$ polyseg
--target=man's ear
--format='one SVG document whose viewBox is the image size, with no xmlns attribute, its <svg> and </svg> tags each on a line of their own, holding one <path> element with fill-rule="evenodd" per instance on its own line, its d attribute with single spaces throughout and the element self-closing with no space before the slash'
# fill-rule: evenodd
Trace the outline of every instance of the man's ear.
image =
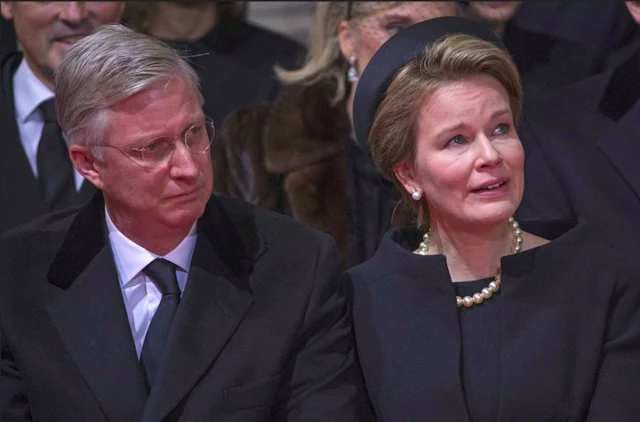
<svg viewBox="0 0 640 422">
<path fill-rule="evenodd" d="M 101 174 L 101 164 L 95 157 L 92 151 L 88 148 L 84 146 L 74 144 L 69 147 L 69 153 L 71 161 L 76 169 L 82 176 L 93 184 L 99 189 L 102 189 L 103 185 Z"/>
<path fill-rule="evenodd" d="M 355 55 L 355 35 L 354 30 L 349 22 L 345 21 L 341 21 L 338 28 L 338 38 L 340 49 L 344 58 L 348 60 L 348 58 Z"/>
<path fill-rule="evenodd" d="M 3 18 L 7 20 L 11 20 L 13 17 L 13 2 L 9 2 L 4 1 L 0 2 L 0 14 L 1 12 Z"/>
<path fill-rule="evenodd" d="M 397 164 L 393 167 L 394 174 L 400 183 L 404 188 L 410 194 L 417 190 L 422 192 L 422 189 L 415 179 L 415 172 L 412 164 L 408 159 L 402 162 Z"/>
</svg>

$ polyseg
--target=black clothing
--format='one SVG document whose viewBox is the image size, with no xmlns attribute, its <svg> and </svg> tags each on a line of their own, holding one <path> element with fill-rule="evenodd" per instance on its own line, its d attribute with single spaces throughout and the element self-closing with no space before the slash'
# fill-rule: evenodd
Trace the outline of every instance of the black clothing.
<svg viewBox="0 0 640 422">
<path fill-rule="evenodd" d="M 422 256 L 412 253 L 420 241 L 417 231 L 392 229 L 384 238 L 376 255 L 369 261 L 347 271 L 347 278 L 352 284 L 354 326 L 357 348 L 367 390 L 379 421 L 561 421 L 632 421 L 640 414 L 640 385 L 636 379 L 640 369 L 640 288 L 638 269 L 590 233 L 586 223 L 582 222 L 548 244 L 501 258 L 501 292 L 480 306 L 458 309 L 455 304 L 455 287 L 450 278 L 445 255 Z M 536 233 L 531 227 L 522 222 L 523 229 Z M 487 397 L 487 403 L 477 403 Z M 481 388 L 483 396 L 476 396 Z"/>
<path fill-rule="evenodd" d="M 466 400 L 470 417 L 474 421 L 496 421 L 498 416 L 498 400 L 500 364 L 500 306 L 492 306 L 491 301 L 500 296 L 498 291 L 493 297 L 480 306 L 475 306 L 471 309 L 458 308 L 458 315 L 461 333 L 461 371 Z M 489 282 L 496 278 L 492 278 L 463 282 L 453 283 L 454 293 L 460 297 L 471 296 L 488 286 Z"/>
<path fill-rule="evenodd" d="M 346 110 L 346 98 L 334 105 L 331 100 L 336 84 L 322 81 L 311 86 L 289 85 L 272 104 L 243 108 L 229 115 L 222 126 L 211 148 L 214 176 L 214 192 L 223 196 L 235 197 L 271 210 L 289 215 L 334 237 L 343 256 L 343 268 L 348 268 L 372 256 L 384 231 L 390 226 L 403 227 L 411 220 L 411 214 L 400 209 L 392 213 L 394 188 L 380 176 L 368 154 L 366 155 L 350 137 L 351 127 Z"/>
<path fill-rule="evenodd" d="M 523 87 L 525 104 L 531 104 L 560 88 L 580 81 L 604 71 L 612 65 L 610 57 L 628 46 L 640 31 L 637 24 L 631 17 L 623 2 L 524 2 L 506 26 L 503 41 L 514 60 L 521 76 Z"/>
<path fill-rule="evenodd" d="M 640 76 L 640 45 L 616 68 L 564 89 L 525 110 L 523 122 L 518 131 L 525 150 L 525 186 L 523 200 L 517 212 L 519 218 L 529 220 L 579 218 L 587 220 L 596 233 L 633 260 L 640 256 L 640 173 Z"/>
<path fill-rule="evenodd" d="M 203 108 L 206 115 L 219 125 L 228 114 L 237 109 L 273 100 L 279 92 L 280 86 L 273 69 L 276 64 L 289 70 L 298 67 L 304 58 L 305 48 L 293 40 L 281 35 L 240 20 L 228 19 L 217 23 L 213 30 L 198 41 L 167 41 L 183 55 L 187 57 L 202 80 L 202 90 L 205 101 Z"/>
<path fill-rule="evenodd" d="M 396 187 L 389 181 L 385 179 L 377 169 L 369 153 L 363 152 L 359 145 L 349 136 L 346 140 L 346 154 L 348 170 L 349 195 L 351 222 L 351 244 L 356 258 L 354 264 L 363 262 L 372 257 L 377 249 L 383 236 L 391 226 L 393 213 L 399 200 L 399 196 Z"/>
<path fill-rule="evenodd" d="M 332 238 L 283 216 L 235 200 L 212 197 L 198 221 L 196 239 L 186 286 L 167 338 L 164 360 L 158 368 L 154 384 L 148 394 L 131 332 L 111 245 L 107 239 L 103 197 L 99 193 L 76 213 L 69 210 L 51 213 L 3 236 L 0 242 L 0 420 L 59 422 L 191 422 L 195 421 L 244 422 L 311 420 L 339 422 L 369 421 L 369 410 L 354 349 L 348 300 L 339 276 L 339 254 Z"/>
<path fill-rule="evenodd" d="M 2 87 L 0 91 L 0 132 L 1 136 L 0 149 L 0 234 L 10 229 L 18 226 L 46 213 L 50 210 L 39 187 L 38 181 L 32 170 L 20 138 L 15 113 L 13 86 L 13 76 L 23 58 L 20 53 L 5 55 L 0 62 L 1 81 Z M 86 179 L 77 193 L 66 206 L 78 206 L 87 202 L 96 191 L 95 186 Z M 72 176 L 70 183 L 75 183 Z"/>
</svg>

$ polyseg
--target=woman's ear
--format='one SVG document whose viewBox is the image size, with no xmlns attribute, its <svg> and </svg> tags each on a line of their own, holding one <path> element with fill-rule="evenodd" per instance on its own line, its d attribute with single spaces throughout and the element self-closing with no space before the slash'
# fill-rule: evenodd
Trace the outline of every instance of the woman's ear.
<svg viewBox="0 0 640 422">
<path fill-rule="evenodd" d="M 408 159 L 402 162 L 397 164 L 393 168 L 394 174 L 400 183 L 410 195 L 417 190 L 422 192 L 422 189 L 415 179 L 415 172 L 412 164 Z"/>
<path fill-rule="evenodd" d="M 341 21 L 338 28 L 338 40 L 341 52 L 344 58 L 348 60 L 350 57 L 355 56 L 355 35 L 352 26 L 349 22 L 345 21 Z"/>
<path fill-rule="evenodd" d="M 71 161 L 76 169 L 82 176 L 93 184 L 99 189 L 102 189 L 103 185 L 99 163 L 90 149 L 84 146 L 74 144 L 69 147 L 69 153 Z"/>
</svg>

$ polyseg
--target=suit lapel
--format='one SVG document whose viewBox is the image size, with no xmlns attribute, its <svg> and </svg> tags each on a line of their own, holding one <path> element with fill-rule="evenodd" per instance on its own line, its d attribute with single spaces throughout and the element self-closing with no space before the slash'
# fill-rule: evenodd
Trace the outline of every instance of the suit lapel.
<svg viewBox="0 0 640 422">
<path fill-rule="evenodd" d="M 605 138 L 600 141 L 598 145 L 600 149 L 615 168 L 625 180 L 640 201 L 640 168 L 638 165 L 638 157 L 640 157 L 640 101 L 637 101 L 635 105 L 617 122 L 607 134 Z"/>
<path fill-rule="evenodd" d="M 105 240 L 101 196 L 97 196 L 89 205 L 83 208 L 74 220 L 59 252 L 51 266 L 48 275 L 50 282 L 66 289 L 62 296 L 50 304 L 47 309 L 52 321 L 68 351 L 84 379 L 109 420 L 120 421 L 140 419 L 146 399 L 146 390 L 135 351 L 127 316 L 110 247 Z"/>
<path fill-rule="evenodd" d="M 152 388 L 142 421 L 155 421 L 164 419 L 188 393 L 212 364 L 234 333 L 253 303 L 253 299 L 248 280 L 254 260 L 264 252 L 264 243 L 259 240 L 252 245 L 243 244 L 238 232 L 224 211 L 218 207 L 214 198 L 205 214 L 199 222 L 197 241 L 184 294 L 169 336 L 166 360 L 159 368 L 155 384 Z M 246 248 L 250 248 L 250 254 L 246 254 Z"/>
<path fill-rule="evenodd" d="M 46 205 L 42 198 L 36 179 L 29 164 L 26 154 L 21 143 L 15 115 L 13 93 L 13 76 L 21 60 L 21 54 L 9 56 L 2 64 L 2 89 L 0 93 L 0 119 L 2 138 L 0 145 L 0 199 L 0 232 L 16 226 L 45 213 L 47 209 Z"/>
</svg>

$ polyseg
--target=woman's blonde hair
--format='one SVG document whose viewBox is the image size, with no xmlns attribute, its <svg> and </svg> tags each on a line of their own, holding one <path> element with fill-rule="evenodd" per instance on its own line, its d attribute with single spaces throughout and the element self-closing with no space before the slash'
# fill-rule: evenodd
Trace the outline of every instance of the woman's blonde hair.
<svg viewBox="0 0 640 422">
<path fill-rule="evenodd" d="M 342 55 L 338 39 L 338 31 L 340 23 L 344 21 L 356 23 L 360 20 L 377 12 L 397 6 L 404 2 L 359 2 L 318 2 L 310 32 L 308 53 L 304 65 L 296 70 L 289 70 L 276 66 L 275 70 L 278 77 L 284 84 L 292 84 L 313 85 L 323 80 L 327 80 L 335 84 L 336 90 L 331 99 L 331 104 L 336 104 L 346 97 L 346 75 L 349 64 Z"/>
<path fill-rule="evenodd" d="M 386 90 L 384 98 L 380 104 L 370 131 L 369 142 L 373 159 L 380 172 L 388 179 L 394 182 L 402 194 L 402 199 L 416 214 L 418 226 L 428 226 L 428 212 L 426 201 L 413 201 L 410 195 L 399 182 L 394 172 L 394 166 L 407 160 L 414 161 L 416 148 L 416 122 L 421 108 L 438 88 L 453 82 L 479 75 L 486 75 L 495 78 L 507 91 L 514 120 L 517 124 L 520 119 L 522 107 L 522 89 L 519 73 L 509 54 L 492 43 L 465 34 L 453 34 L 444 37 L 425 47 L 424 54 L 408 62 L 398 71 Z"/>
</svg>

